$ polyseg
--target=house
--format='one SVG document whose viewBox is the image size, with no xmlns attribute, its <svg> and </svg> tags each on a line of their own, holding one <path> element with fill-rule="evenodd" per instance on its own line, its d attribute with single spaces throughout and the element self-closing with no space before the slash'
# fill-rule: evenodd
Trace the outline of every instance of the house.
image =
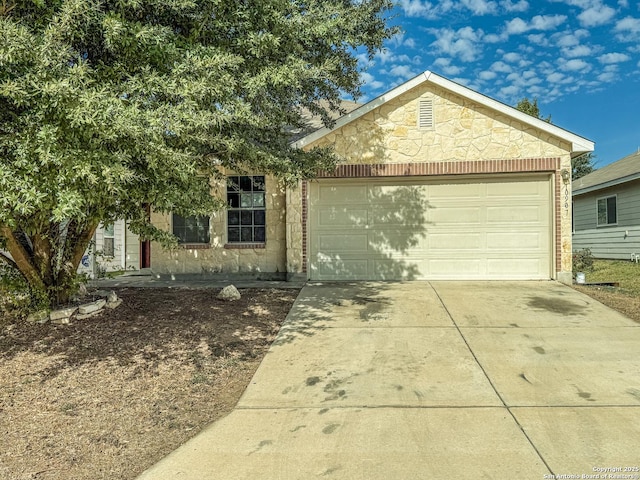
<svg viewBox="0 0 640 480">
<path fill-rule="evenodd" d="M 258 172 L 246 176 L 228 172 L 228 182 L 214 186 L 216 193 L 227 197 L 230 208 L 207 217 L 183 217 L 152 212 L 151 222 L 178 235 L 182 247 L 169 253 L 152 243 L 150 257 L 153 273 L 241 273 L 260 278 L 295 278 L 317 280 L 464 279 L 556 279 L 571 283 L 571 221 L 570 180 L 571 158 L 593 150 L 594 142 L 536 118 L 428 71 L 340 117 L 332 128 L 321 128 L 294 141 L 297 148 L 331 145 L 343 160 L 334 172 L 320 172 L 317 180 L 300 182 L 297 188 L 285 188 L 276 179 Z"/>
<path fill-rule="evenodd" d="M 573 251 L 589 248 L 594 257 L 608 259 L 636 259 L 640 254 L 640 150 L 574 181 L 573 186 Z"/>
<path fill-rule="evenodd" d="M 84 273 L 93 278 L 98 277 L 107 272 L 122 271 L 135 271 L 140 269 L 144 262 L 141 256 L 141 243 L 138 236 L 129 230 L 125 220 L 118 220 L 110 224 L 100 224 L 96 230 L 93 241 L 84 256 L 78 269 L 78 273 Z"/>
</svg>

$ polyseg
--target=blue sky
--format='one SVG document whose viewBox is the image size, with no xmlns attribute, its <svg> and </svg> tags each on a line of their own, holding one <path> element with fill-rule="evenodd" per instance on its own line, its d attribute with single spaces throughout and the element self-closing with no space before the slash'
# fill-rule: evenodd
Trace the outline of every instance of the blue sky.
<svg viewBox="0 0 640 480">
<path fill-rule="evenodd" d="M 512 106 L 524 97 L 537 98 L 543 118 L 551 115 L 554 124 L 596 142 L 596 166 L 601 167 L 636 151 L 640 146 L 640 0 L 465 0 L 453 1 L 397 0 L 391 24 L 400 26 L 403 33 L 386 43 L 386 48 L 370 62 L 364 56 L 360 57 L 361 65 L 367 69 L 363 74 L 363 97 L 358 101 L 368 101 L 426 70 L 431 71 Z"/>
</svg>

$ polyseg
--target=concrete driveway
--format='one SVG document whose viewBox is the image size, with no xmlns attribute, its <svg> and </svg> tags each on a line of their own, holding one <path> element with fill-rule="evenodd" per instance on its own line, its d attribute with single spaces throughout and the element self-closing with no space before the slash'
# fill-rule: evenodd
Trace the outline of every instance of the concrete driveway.
<svg viewBox="0 0 640 480">
<path fill-rule="evenodd" d="M 640 325 L 582 294 L 556 282 L 411 282 L 309 284 L 302 290 L 278 336 L 234 411 L 211 426 L 140 476 L 140 480 L 159 479 L 204 480 L 333 478 L 338 479 L 463 479 L 640 478 Z"/>
</svg>

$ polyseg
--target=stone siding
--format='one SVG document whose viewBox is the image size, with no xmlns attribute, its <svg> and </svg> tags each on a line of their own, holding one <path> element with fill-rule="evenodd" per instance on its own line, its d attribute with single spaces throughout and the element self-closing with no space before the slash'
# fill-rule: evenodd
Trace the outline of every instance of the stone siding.
<svg viewBox="0 0 640 480">
<path fill-rule="evenodd" d="M 422 163 L 460 164 L 460 168 L 438 168 L 436 175 L 473 173 L 484 171 L 497 173 L 503 170 L 486 170 L 482 163 L 493 165 L 504 160 L 506 166 L 515 160 L 559 158 L 559 168 L 550 170 L 555 176 L 554 195 L 556 204 L 555 213 L 556 278 L 565 282 L 571 280 L 571 204 L 563 202 L 566 195 L 571 198 L 570 185 L 564 185 L 560 178 L 560 172 L 564 169 L 571 171 L 570 144 L 556 137 L 427 82 L 391 100 L 354 121 L 326 135 L 305 148 L 332 145 L 348 172 L 351 165 L 410 164 Z M 287 218 L 287 268 L 290 273 L 305 272 L 306 253 L 304 233 L 306 225 L 299 229 L 296 220 Z M 433 128 L 418 127 L 418 103 L 425 98 L 433 103 Z M 287 208 L 302 211 L 306 205 L 301 188 L 287 192 Z"/>
<path fill-rule="evenodd" d="M 156 243 L 152 243 L 151 252 L 151 267 L 154 273 L 165 274 L 206 274 L 229 273 L 255 274 L 266 273 L 283 273 L 287 271 L 286 245 L 285 204 L 286 196 L 284 187 L 274 177 L 266 176 L 266 243 L 257 247 L 245 244 L 226 244 L 226 211 L 214 212 L 210 218 L 210 245 L 191 245 L 181 246 L 169 252 Z M 171 216 L 152 211 L 151 219 L 153 224 L 167 231 L 171 231 Z M 213 185 L 212 194 L 223 198 L 226 194 L 225 185 L 221 183 Z"/>
</svg>

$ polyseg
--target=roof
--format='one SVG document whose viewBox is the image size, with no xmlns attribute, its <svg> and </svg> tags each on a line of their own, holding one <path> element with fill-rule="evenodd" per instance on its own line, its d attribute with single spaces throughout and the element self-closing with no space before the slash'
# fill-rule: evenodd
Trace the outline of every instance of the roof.
<svg viewBox="0 0 640 480">
<path fill-rule="evenodd" d="M 532 116 L 507 105 L 429 71 L 425 72 L 339 118 L 332 128 L 321 128 L 301 138 L 293 143 L 294 147 L 302 148 L 349 123 L 357 119 L 414 88 L 425 83 L 429 83 L 438 86 L 519 121 L 570 143 L 571 147 L 571 156 L 574 157 L 594 150 L 594 142 L 545 121 Z"/>
<path fill-rule="evenodd" d="M 640 179 L 640 150 L 623 158 L 574 181 L 573 182 L 573 195 L 578 195 L 625 183 L 633 180 Z"/>
<path fill-rule="evenodd" d="M 315 131 L 324 127 L 324 124 L 320 116 L 312 114 L 307 108 L 302 111 L 302 116 L 304 123 L 303 128 L 297 129 L 292 129 L 290 132 L 290 141 L 293 143 Z M 363 104 L 342 99 L 340 102 L 339 108 L 344 112 L 349 113 Z M 319 101 L 319 103 L 328 113 L 331 119 L 335 121 L 342 116 L 339 112 L 331 109 L 327 101 L 323 100 Z"/>
</svg>

